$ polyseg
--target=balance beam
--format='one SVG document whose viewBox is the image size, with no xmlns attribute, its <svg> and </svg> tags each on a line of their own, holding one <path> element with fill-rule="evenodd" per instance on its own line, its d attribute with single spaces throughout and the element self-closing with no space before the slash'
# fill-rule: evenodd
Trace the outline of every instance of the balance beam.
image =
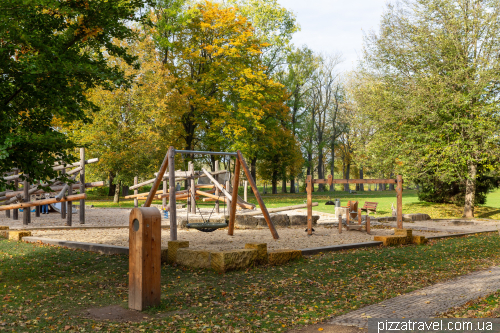
<svg viewBox="0 0 500 333">
<path fill-rule="evenodd" d="M 72 195 L 58 200 L 56 198 L 52 198 L 43 200 L 38 200 L 33 202 L 29 202 L 14 204 L 12 205 L 0 206 L 0 211 L 10 210 L 14 209 L 25 208 L 43 205 L 55 203 L 60 202 L 67 202 L 79 200 L 84 199 L 86 199 L 86 194 L 80 194 L 76 195 Z"/>
</svg>

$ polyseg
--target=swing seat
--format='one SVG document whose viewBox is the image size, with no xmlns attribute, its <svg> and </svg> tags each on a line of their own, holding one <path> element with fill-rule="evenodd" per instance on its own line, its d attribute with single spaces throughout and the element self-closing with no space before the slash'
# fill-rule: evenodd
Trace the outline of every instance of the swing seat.
<svg viewBox="0 0 500 333">
<path fill-rule="evenodd" d="M 216 230 L 220 228 L 224 228 L 228 226 L 228 224 L 226 223 L 189 223 L 185 226 L 188 228 L 196 229 L 203 232 L 211 232 Z"/>
</svg>

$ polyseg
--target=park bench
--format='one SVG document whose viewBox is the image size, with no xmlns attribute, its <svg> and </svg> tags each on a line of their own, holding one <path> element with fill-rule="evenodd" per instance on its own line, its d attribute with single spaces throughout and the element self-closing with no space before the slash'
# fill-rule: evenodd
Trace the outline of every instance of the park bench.
<svg viewBox="0 0 500 333">
<path fill-rule="evenodd" d="M 376 202 L 365 202 L 363 208 L 362 206 L 361 211 L 366 211 L 368 215 L 369 212 L 376 212 L 376 210 L 378 203 Z"/>
</svg>

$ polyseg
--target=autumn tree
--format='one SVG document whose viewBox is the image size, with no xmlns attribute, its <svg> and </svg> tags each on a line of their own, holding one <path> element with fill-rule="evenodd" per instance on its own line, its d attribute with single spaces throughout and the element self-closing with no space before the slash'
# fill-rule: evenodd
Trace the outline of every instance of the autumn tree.
<svg viewBox="0 0 500 333">
<path fill-rule="evenodd" d="M 379 145 L 390 142 L 390 153 L 401 162 L 399 169 L 413 180 L 425 180 L 438 179 L 444 183 L 460 182 L 464 183 L 464 217 L 473 217 L 477 177 L 483 172 L 496 166 L 498 159 L 498 142 L 496 134 L 499 128 L 498 107 L 500 57 L 500 1 L 496 0 L 404 0 L 388 6 L 382 20 L 379 34 L 371 33 L 366 38 L 364 59 L 360 73 L 364 78 L 365 85 L 358 97 L 366 112 L 379 124 L 380 138 Z"/>
<path fill-rule="evenodd" d="M 108 65 L 105 54 L 115 56 L 130 64 L 134 63 L 134 58 L 126 52 L 125 48 L 112 44 L 112 38 L 129 39 L 135 37 L 129 22 L 143 20 L 137 12 L 148 0 L 123 0 L 95 1 L 73 0 L 68 1 L 36 0 L 25 2 L 14 0 L 0 0 L 0 175 L 14 168 L 19 169 L 36 179 L 51 178 L 58 176 L 51 167 L 55 162 L 68 163 L 74 161 L 69 153 L 77 144 L 66 136 L 50 126 L 55 115 L 66 122 L 88 121 L 84 109 L 97 110 L 97 106 L 84 95 L 87 90 L 101 85 L 111 89 L 125 82 L 126 78 L 119 68 Z M 4 183 L 0 177 L 0 186 Z"/>
<path fill-rule="evenodd" d="M 100 108 L 98 112 L 87 111 L 92 123 L 74 122 L 64 128 L 74 140 L 87 146 L 91 155 L 100 158 L 100 162 L 94 167 L 92 176 L 102 179 L 110 177 L 110 189 L 114 188 L 113 183 L 119 186 L 115 194 L 115 201 L 118 201 L 121 184 L 130 184 L 135 176 L 150 177 L 158 168 L 165 155 L 166 147 L 179 143 L 177 139 L 180 132 L 180 115 L 185 107 L 185 101 L 170 89 L 171 77 L 164 67 L 153 40 L 144 30 L 140 30 L 138 39 L 131 41 L 115 41 L 119 46 L 127 49 L 128 53 L 137 57 L 137 62 L 141 65 L 139 69 L 124 62 L 119 58 L 110 56 L 107 60 L 110 65 L 119 67 L 127 76 L 132 77 L 131 84 L 121 86 L 111 91 L 99 87 L 87 91 L 87 99 Z"/>
</svg>

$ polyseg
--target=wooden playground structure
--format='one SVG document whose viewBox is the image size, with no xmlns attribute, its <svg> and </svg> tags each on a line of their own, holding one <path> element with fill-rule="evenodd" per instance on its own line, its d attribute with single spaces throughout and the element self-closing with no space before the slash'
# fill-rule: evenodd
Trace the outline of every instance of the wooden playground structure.
<svg viewBox="0 0 500 333">
<path fill-rule="evenodd" d="M 403 226 L 402 213 L 402 203 L 403 181 L 402 176 L 398 175 L 395 179 L 333 179 L 332 175 L 329 175 L 327 179 L 313 179 L 311 175 L 308 175 L 306 179 L 307 205 L 307 231 L 308 235 L 313 235 L 312 220 L 312 209 L 313 205 L 312 200 L 312 192 L 313 184 L 326 184 L 330 185 L 335 184 L 396 184 L 397 210 L 396 219 L 397 217 L 397 227 L 402 230 Z M 350 211 L 349 207 L 346 216 L 346 226 L 347 230 L 361 228 L 361 209 L 357 209 L 356 213 L 358 220 L 358 225 L 349 225 L 350 215 Z M 370 233 L 370 217 L 367 215 L 366 222 L 366 227 L 367 233 Z M 340 214 L 339 219 L 339 233 L 342 233 L 342 218 Z"/>
<path fill-rule="evenodd" d="M 70 179 L 74 181 L 79 175 L 79 180 L 73 184 L 67 183 L 63 183 L 55 179 L 48 180 L 42 184 L 30 184 L 29 176 L 25 174 L 20 170 L 14 170 L 9 174 L 2 177 L 6 182 L 14 182 L 15 190 L 0 192 L 0 211 L 5 211 L 8 218 L 12 217 L 13 220 L 19 220 L 19 213 L 18 209 L 23 209 L 23 225 L 28 226 L 31 222 L 31 207 L 35 207 L 35 216 L 40 217 L 40 206 L 57 203 L 61 203 L 60 213 L 62 219 L 66 219 L 66 225 L 71 226 L 72 224 L 73 201 L 80 200 L 79 219 L 80 224 L 85 224 L 85 200 L 86 198 L 85 189 L 88 188 L 104 186 L 104 181 L 88 183 L 85 183 L 85 165 L 98 162 L 99 158 L 85 160 L 85 148 L 80 148 L 80 161 L 69 165 L 53 165 L 52 169 L 67 175 L 74 175 Z M 31 196 L 43 194 L 53 194 L 54 198 L 31 201 Z M 25 178 L 23 182 L 22 190 L 19 190 L 19 180 L 22 175 Z M 39 189 L 39 185 L 50 188 L 50 192 Z M 80 191 L 80 194 L 73 194 L 74 190 Z"/>
<path fill-rule="evenodd" d="M 271 220 L 269 213 L 262 199 L 245 160 L 240 151 L 234 152 L 217 152 L 205 151 L 177 150 L 173 147 L 170 147 L 155 178 L 134 186 L 130 189 L 135 189 L 146 184 L 154 183 L 148 195 L 135 193 L 134 196 L 127 196 L 137 198 L 145 198 L 144 207 L 150 207 L 154 199 L 165 199 L 163 203 L 169 198 L 170 216 L 170 240 L 177 240 L 177 221 L 176 200 L 190 199 L 192 212 L 195 212 L 195 201 L 202 196 L 206 197 L 203 201 L 215 201 L 217 206 L 219 199 L 229 203 L 229 221 L 228 225 L 204 223 L 192 224 L 192 227 L 199 229 L 228 227 L 228 235 L 234 235 L 234 229 L 237 205 L 246 209 L 254 209 L 255 205 L 249 203 L 239 197 L 238 194 L 240 172 L 242 168 L 249 184 L 258 202 L 261 212 L 264 217 L 274 239 L 279 239 L 279 236 L 274 225 Z M 228 156 L 235 158 L 235 165 L 232 190 L 229 181 L 225 186 L 219 183 L 215 176 L 229 172 L 227 170 L 210 172 L 202 168 L 201 172 L 195 172 L 191 163 L 188 171 L 175 171 L 175 154 L 210 155 Z M 191 184 L 190 189 L 177 193 L 176 186 L 176 181 L 187 178 Z M 195 186 L 194 179 L 203 175 L 209 178 L 213 185 L 209 185 Z M 212 190 L 214 194 L 204 191 L 199 190 L 203 187 Z M 162 181 L 164 190 L 158 191 L 159 186 Z M 166 190 L 166 180 L 168 180 L 169 190 Z M 168 167 L 168 176 L 164 175 Z"/>
</svg>

